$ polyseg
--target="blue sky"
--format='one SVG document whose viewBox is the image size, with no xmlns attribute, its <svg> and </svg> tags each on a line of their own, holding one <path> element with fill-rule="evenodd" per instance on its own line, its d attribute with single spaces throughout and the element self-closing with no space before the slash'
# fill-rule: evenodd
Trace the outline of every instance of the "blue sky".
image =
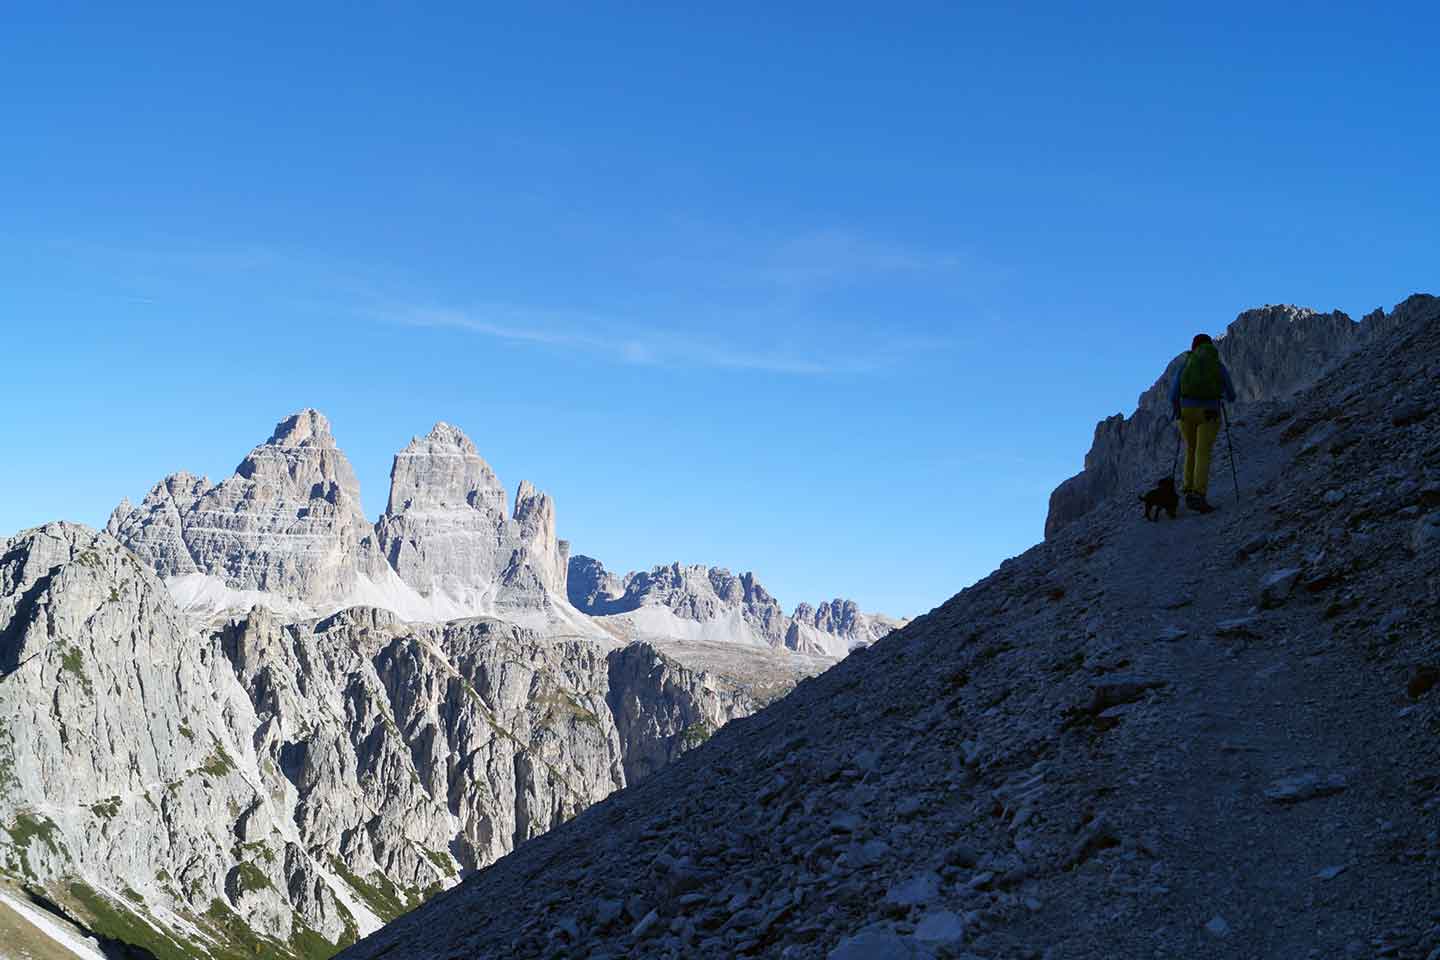
<svg viewBox="0 0 1440 960">
<path fill-rule="evenodd" d="M 0 321 L 8 402 L 0 407 L 0 533 L 61 517 L 100 525 L 114 504 L 180 467 L 221 479 L 288 411 L 312 405 L 326 412 L 360 476 L 367 512 L 383 509 L 391 454 L 440 418 L 464 427 L 510 489 L 526 477 L 556 495 L 561 535 L 618 570 L 681 559 L 755 570 L 786 606 L 841 594 L 895 614 L 920 614 L 1039 539 L 1050 488 L 1079 468 L 1097 418 L 1124 411 L 1197 329 L 1218 331 L 1244 307 L 1284 301 L 1360 314 L 1437 285 L 1440 161 L 1435 4 L 1333 7 L 1301 14 L 1250 4 L 1037 5 L 831 4 L 597 5 L 280 5 L 204 11 L 191 5 L 35 5 L 7 10 L 0 34 Z"/>
</svg>

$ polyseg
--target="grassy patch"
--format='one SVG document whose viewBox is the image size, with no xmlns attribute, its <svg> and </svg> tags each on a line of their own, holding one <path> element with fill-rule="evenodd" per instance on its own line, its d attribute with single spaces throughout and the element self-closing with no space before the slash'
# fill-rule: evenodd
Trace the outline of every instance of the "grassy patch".
<svg viewBox="0 0 1440 960">
<path fill-rule="evenodd" d="M 681 733 L 680 738 L 682 746 L 686 749 L 693 749 L 701 745 L 713 736 L 715 729 L 711 724 L 704 720 L 700 720 L 687 726 Z"/>
<path fill-rule="evenodd" d="M 413 907 L 413 894 L 401 899 L 401 892 L 397 887 L 381 874 L 372 874 L 374 882 L 368 881 L 353 873 L 338 856 L 331 856 L 332 866 L 366 903 L 376 915 L 386 922 L 393 920 Z"/>
<path fill-rule="evenodd" d="M 458 872 L 451 857 L 447 854 L 432 850 L 422 845 L 420 848 L 424 854 L 444 876 L 455 876 Z"/>
<path fill-rule="evenodd" d="M 205 914 L 217 934 L 230 945 L 230 949 L 218 949 L 210 951 L 208 955 L 216 960 L 239 960 L 243 958 L 267 958 L 288 955 L 286 948 L 272 939 L 258 935 L 222 899 L 214 898 Z"/>
<path fill-rule="evenodd" d="M 580 704 L 570 692 L 559 688 L 555 688 L 544 693 L 535 700 L 536 705 L 543 709 L 546 720 L 551 722 L 571 720 L 575 722 L 590 724 L 598 727 L 600 723 L 598 716 L 592 711 Z"/>
<path fill-rule="evenodd" d="M 78 679 L 86 693 L 93 695 L 93 687 L 83 665 L 83 654 L 80 648 L 61 644 L 61 650 L 60 667 L 62 672 L 73 673 Z"/>
<path fill-rule="evenodd" d="M 342 949 L 354 943 L 355 939 L 349 935 L 349 929 L 341 938 L 340 944 L 332 943 L 321 934 L 296 920 L 289 943 L 290 951 L 301 960 L 326 960 Z"/>
<path fill-rule="evenodd" d="M 196 738 L 194 731 L 186 723 L 182 722 L 178 728 L 178 732 L 187 739 L 193 742 Z"/>
<path fill-rule="evenodd" d="M 121 807 L 121 798 L 117 795 L 91 805 L 90 809 L 97 816 L 106 819 L 112 819 L 118 815 Z"/>
<path fill-rule="evenodd" d="M 230 771 L 234 769 L 234 763 L 219 742 L 215 740 L 211 753 L 203 764 L 198 768 L 198 772 L 212 777 L 219 778 L 224 776 Z"/>
<path fill-rule="evenodd" d="M 34 873 L 28 862 L 28 850 L 31 844 L 37 841 L 44 844 L 56 853 L 63 853 L 62 847 L 55 838 L 59 828 L 51 821 L 43 816 L 37 817 L 22 813 L 17 817 L 13 826 L 4 828 L 10 836 L 14 849 L 19 853 L 19 864 L 22 874 L 27 878 L 34 878 Z"/>
<path fill-rule="evenodd" d="M 73 882 L 69 888 L 70 895 L 84 911 L 89 929 L 94 933 L 149 951 L 158 960 L 193 960 L 206 956 L 143 920 L 127 907 L 105 897 L 83 882 Z"/>
<path fill-rule="evenodd" d="M 246 861 L 238 864 L 234 869 L 238 891 L 242 894 L 274 887 L 263 871 L 252 862 Z"/>
<path fill-rule="evenodd" d="M 7 727 L 0 720 L 0 790 L 4 790 L 12 783 L 19 783 L 14 774 L 14 741 Z"/>
</svg>

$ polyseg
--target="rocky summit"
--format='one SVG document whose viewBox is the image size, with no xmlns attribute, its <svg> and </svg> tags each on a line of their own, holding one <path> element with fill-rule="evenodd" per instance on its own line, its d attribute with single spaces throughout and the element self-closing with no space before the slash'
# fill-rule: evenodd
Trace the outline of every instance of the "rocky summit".
<svg viewBox="0 0 1440 960">
<path fill-rule="evenodd" d="M 374 525 L 365 518 L 353 468 L 334 440 L 328 420 L 315 410 L 304 410 L 283 420 L 266 442 L 251 450 L 231 477 L 215 485 L 182 471 L 163 479 L 136 508 L 125 500 L 113 513 L 106 529 L 164 577 L 181 606 L 194 613 L 237 611 L 258 603 L 287 616 L 323 615 L 355 605 L 376 605 L 411 620 L 441 620 L 464 616 L 497 615 L 535 626 L 565 624 L 584 633 L 586 626 L 564 600 L 567 544 L 556 537 L 554 501 L 527 481 L 519 484 L 510 516 L 497 477 L 462 431 L 442 421 L 395 456 L 387 510 Z"/>
<path fill-rule="evenodd" d="M 906 622 L 886 615 L 862 613 L 855 601 L 838 598 L 815 606 L 801 603 L 789 617 L 751 571 L 737 575 L 724 568 L 674 563 L 620 577 L 607 571 L 601 561 L 579 554 L 569 560 L 568 599 L 580 611 L 601 619 L 603 627 L 620 635 L 719 640 L 792 651 L 824 658 L 843 657 L 853 648 L 874 642 Z"/>
<path fill-rule="evenodd" d="M 1099 499 L 1036 546 L 938 608 L 848 658 L 757 714 L 730 722 L 700 747 L 536 839 L 342 953 L 346 960 L 539 957 L 1036 958 L 1044 960 L 1211 957 L 1440 957 L 1440 819 L 1440 313 L 1433 298 L 1412 298 L 1294 394 L 1251 399 L 1231 417 L 1238 497 L 1222 453 L 1212 490 L 1220 512 L 1145 523 L 1131 489 Z M 1163 476 L 1168 450 L 1139 468 Z"/>
</svg>

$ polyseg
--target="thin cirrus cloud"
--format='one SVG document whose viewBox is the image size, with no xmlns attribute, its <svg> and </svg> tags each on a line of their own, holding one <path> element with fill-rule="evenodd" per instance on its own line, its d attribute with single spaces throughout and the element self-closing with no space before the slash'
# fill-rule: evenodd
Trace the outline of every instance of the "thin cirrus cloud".
<svg viewBox="0 0 1440 960">
<path fill-rule="evenodd" d="M 390 319 L 408 327 L 452 329 L 506 342 L 584 351 L 628 365 L 725 369 L 808 376 L 872 373 L 883 365 L 874 359 L 843 359 L 820 362 L 788 354 L 776 348 L 740 348 L 722 341 L 710 341 L 664 331 L 635 335 L 624 325 L 593 316 L 577 316 L 505 306 L 485 306 L 464 310 L 450 308 L 412 307 L 393 312 Z M 857 356 L 866 356 L 866 350 L 856 349 Z"/>
</svg>

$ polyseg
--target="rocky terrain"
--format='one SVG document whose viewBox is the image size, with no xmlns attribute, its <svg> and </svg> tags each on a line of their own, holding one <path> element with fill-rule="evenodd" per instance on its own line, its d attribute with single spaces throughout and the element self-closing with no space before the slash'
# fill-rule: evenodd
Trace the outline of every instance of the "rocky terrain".
<svg viewBox="0 0 1440 960">
<path fill-rule="evenodd" d="M 880 614 L 863 614 L 853 600 L 835 599 L 815 607 L 801 603 L 789 617 L 750 571 L 737 575 L 723 568 L 675 563 L 619 577 L 607 571 L 600 561 L 579 554 L 569 560 L 568 599 L 579 610 L 599 619 L 606 629 L 621 636 L 657 637 L 736 642 L 753 646 L 785 649 L 819 657 L 842 657 L 856 647 L 872 643 L 907 622 Z"/>
<path fill-rule="evenodd" d="M 168 956 L 324 956 L 629 783 L 637 782 L 756 706 L 744 688 L 683 667 L 653 647 L 551 636 L 488 617 L 412 625 L 379 608 L 352 608 L 322 619 L 287 622 L 265 607 L 213 626 L 198 625 L 180 611 L 155 571 L 110 536 L 75 525 L 52 523 L 0 543 L 0 874 L 96 935 Z"/>
<path fill-rule="evenodd" d="M 375 525 L 365 520 L 355 475 L 322 414 L 309 409 L 287 418 L 219 485 L 183 472 L 166 477 L 136 506 L 122 502 L 103 533 L 56 523 L 0 541 L 0 898 L 0 922 L 44 940 L 26 917 L 48 909 L 52 945 L 92 932 L 112 953 L 124 943 L 159 956 L 326 955 L 628 784 L 636 783 L 835 661 L 817 644 L 788 650 L 783 631 L 796 629 L 753 578 L 700 574 L 703 592 L 677 581 L 666 594 L 676 619 L 649 630 L 583 614 L 567 602 L 568 544 L 557 538 L 554 501 L 522 481 L 510 509 L 498 478 L 461 431 L 443 422 L 396 454 L 388 505 Z M 757 644 L 746 620 L 714 622 L 709 604 L 775 608 L 778 642 Z M 812 621 L 825 636 L 859 636 L 870 622 L 839 602 Z"/>
<path fill-rule="evenodd" d="M 1314 380 L 1375 335 L 1424 316 L 1433 306 L 1433 298 L 1418 294 L 1396 306 L 1390 314 L 1378 309 L 1357 324 L 1342 312 L 1323 313 L 1292 306 L 1269 306 L 1243 311 L 1216 341 L 1222 360 L 1230 371 L 1241 404 L 1284 399 Z M 1128 417 L 1118 414 L 1099 422 L 1082 472 L 1062 483 L 1051 495 L 1044 531 L 1047 538 L 1118 492 L 1151 486 L 1156 478 L 1155 464 L 1168 465 L 1175 455 L 1175 432 L 1169 408 L 1168 390 L 1184 355 L 1183 351 L 1170 362 L 1159 379 L 1139 397 L 1136 411 Z"/>
<path fill-rule="evenodd" d="M 845 660 L 756 715 L 736 721 L 636 786 L 609 797 L 344 952 L 346 960 L 531 957 L 1045 958 L 1260 957 L 1440 957 L 1440 400 L 1440 300 L 1413 297 L 1308 388 L 1236 409 L 1233 426 L 1242 498 L 1220 497 L 1220 513 L 1144 523 L 1130 490 L 1100 501 L 944 605 Z M 1141 468 L 1163 475 L 1168 450 Z"/>
</svg>

